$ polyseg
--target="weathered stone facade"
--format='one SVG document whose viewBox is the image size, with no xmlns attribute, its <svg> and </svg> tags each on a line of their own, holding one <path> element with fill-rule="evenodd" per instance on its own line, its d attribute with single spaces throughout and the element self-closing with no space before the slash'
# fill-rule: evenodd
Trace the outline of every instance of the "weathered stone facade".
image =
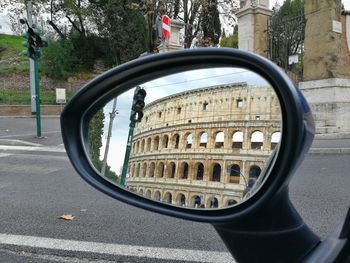
<svg viewBox="0 0 350 263">
<path fill-rule="evenodd" d="M 333 21 L 342 22 L 341 13 L 341 0 L 330 1 L 328 0 L 320 0 L 318 1 L 305 1 L 305 14 L 306 18 L 305 39 L 304 73 L 303 77 L 304 81 L 316 80 L 334 78 L 350 78 L 350 67 L 349 58 L 346 54 L 343 45 L 342 37 L 344 33 L 334 32 L 333 27 Z"/>
<path fill-rule="evenodd" d="M 151 103 L 145 107 L 143 120 L 135 128 L 129 166 L 129 178 L 127 178 L 127 187 L 143 195 L 157 200 L 182 206 L 195 207 L 201 205 L 208 207 L 222 207 L 242 200 L 243 192 L 250 177 L 255 177 L 259 175 L 272 151 L 279 139 L 281 120 L 279 103 L 272 88 L 249 86 L 244 83 L 211 87 L 187 91 L 162 98 Z"/>
</svg>

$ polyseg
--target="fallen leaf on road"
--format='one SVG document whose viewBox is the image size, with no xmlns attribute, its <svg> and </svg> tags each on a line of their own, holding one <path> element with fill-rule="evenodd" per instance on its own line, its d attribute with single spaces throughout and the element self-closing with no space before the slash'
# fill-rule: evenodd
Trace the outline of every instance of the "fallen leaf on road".
<svg viewBox="0 0 350 263">
<path fill-rule="evenodd" d="M 60 219 L 68 220 L 72 220 L 76 217 L 70 214 L 64 214 L 58 217 Z"/>
</svg>

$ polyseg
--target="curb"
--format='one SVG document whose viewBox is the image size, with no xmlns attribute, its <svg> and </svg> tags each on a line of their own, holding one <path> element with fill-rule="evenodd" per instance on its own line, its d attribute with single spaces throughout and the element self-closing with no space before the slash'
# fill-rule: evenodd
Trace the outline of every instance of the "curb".
<svg viewBox="0 0 350 263">
<path fill-rule="evenodd" d="M 328 154 L 343 155 L 350 154 L 350 148 L 311 148 L 308 152 L 307 154 L 313 154 L 317 155 Z"/>
<path fill-rule="evenodd" d="M 34 115 L 28 115 L 16 116 L 10 115 L 8 116 L 0 116 L 0 120 L 2 118 L 14 118 L 12 119 L 20 118 L 18 119 L 25 118 L 31 118 L 35 119 L 37 117 Z M 41 118 L 60 118 L 60 115 L 41 115 Z"/>
</svg>

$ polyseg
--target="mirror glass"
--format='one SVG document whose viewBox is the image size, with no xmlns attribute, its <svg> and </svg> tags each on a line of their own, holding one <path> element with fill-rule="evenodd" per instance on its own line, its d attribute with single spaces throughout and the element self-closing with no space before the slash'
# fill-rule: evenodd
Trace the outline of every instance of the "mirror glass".
<svg viewBox="0 0 350 263">
<path fill-rule="evenodd" d="M 281 138 L 281 114 L 279 101 L 271 85 L 259 75 L 244 68 L 208 68 L 187 71 L 162 77 L 137 86 L 111 100 L 90 118 L 86 140 L 86 151 L 94 167 L 102 177 L 117 185 L 147 198 L 177 206 L 198 209 L 222 208 L 240 203 L 252 196 L 265 180 L 265 172 Z"/>
</svg>

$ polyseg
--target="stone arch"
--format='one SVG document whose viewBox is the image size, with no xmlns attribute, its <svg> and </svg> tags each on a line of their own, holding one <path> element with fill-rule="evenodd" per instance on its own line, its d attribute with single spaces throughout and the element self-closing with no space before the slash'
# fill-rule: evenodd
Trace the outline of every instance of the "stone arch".
<svg viewBox="0 0 350 263">
<path fill-rule="evenodd" d="M 166 192 L 164 195 L 163 200 L 163 202 L 167 203 L 172 204 L 172 194 L 170 192 Z"/>
<path fill-rule="evenodd" d="M 153 149 L 154 150 L 159 150 L 159 136 L 155 136 L 154 140 Z"/>
<path fill-rule="evenodd" d="M 252 178 L 257 179 L 259 176 L 261 172 L 261 168 L 260 167 L 256 165 L 252 165 L 251 167 L 250 165 L 249 174 L 249 178 Z"/>
<path fill-rule="evenodd" d="M 189 166 L 187 162 L 182 162 L 182 163 L 180 167 L 180 179 L 188 179 L 189 173 Z"/>
<path fill-rule="evenodd" d="M 232 148 L 237 149 L 242 149 L 243 145 L 243 132 L 241 131 L 235 131 L 234 133 L 233 131 L 232 138 Z"/>
<path fill-rule="evenodd" d="M 149 169 L 149 177 L 154 177 L 155 175 L 155 163 L 153 162 L 151 162 Z"/>
<path fill-rule="evenodd" d="M 144 191 L 141 187 L 141 189 L 139 189 L 139 195 L 141 195 L 141 197 L 144 193 Z"/>
<path fill-rule="evenodd" d="M 209 198 L 208 198 L 206 207 L 211 208 L 218 208 L 219 206 L 219 202 L 217 197 L 213 196 Z"/>
<path fill-rule="evenodd" d="M 218 163 L 214 163 L 212 166 L 212 171 L 210 181 L 219 182 L 220 182 L 221 178 L 221 165 Z"/>
<path fill-rule="evenodd" d="M 224 141 L 225 135 L 223 131 L 219 131 L 215 133 L 215 148 L 223 148 L 224 146 Z"/>
<path fill-rule="evenodd" d="M 141 173 L 141 177 L 146 177 L 147 165 L 147 164 L 145 161 L 142 166 Z"/>
<path fill-rule="evenodd" d="M 231 206 L 237 204 L 237 201 L 234 199 L 228 199 L 226 203 L 227 206 Z"/>
<path fill-rule="evenodd" d="M 229 166 L 229 175 L 230 177 L 229 182 L 232 183 L 238 183 L 240 182 L 241 170 L 240 166 L 237 164 L 233 164 Z"/>
<path fill-rule="evenodd" d="M 168 148 L 168 145 L 169 139 L 168 135 L 164 135 L 163 137 L 162 144 L 162 148 Z"/>
<path fill-rule="evenodd" d="M 151 198 L 151 190 L 149 189 L 145 191 L 145 197 L 150 198 Z"/>
<path fill-rule="evenodd" d="M 168 166 L 168 170 L 167 175 L 168 178 L 175 178 L 176 172 L 176 164 L 174 162 L 170 162 Z"/>
<path fill-rule="evenodd" d="M 157 166 L 157 170 L 156 177 L 164 177 L 165 171 L 165 166 L 163 162 L 159 162 Z"/>
<path fill-rule="evenodd" d="M 154 200 L 159 201 L 161 200 L 161 194 L 159 190 L 156 190 L 154 193 L 153 198 Z"/>
<path fill-rule="evenodd" d="M 148 138 L 146 144 L 146 151 L 149 151 L 147 152 L 151 151 L 151 145 L 152 139 L 150 138 Z"/>
<path fill-rule="evenodd" d="M 271 138 L 271 150 L 275 149 L 276 145 L 279 143 L 281 136 L 281 132 L 279 131 L 275 131 L 277 132 L 272 133 Z"/>
<path fill-rule="evenodd" d="M 175 135 L 174 133 L 172 140 L 174 147 L 174 149 L 178 149 L 180 144 L 180 136 L 177 132 Z"/>
<path fill-rule="evenodd" d="M 177 197 L 176 198 L 176 204 L 180 206 L 186 206 L 186 198 L 184 194 L 182 193 L 178 193 Z"/>
<path fill-rule="evenodd" d="M 207 148 L 208 140 L 208 133 L 206 132 L 202 132 L 201 134 L 200 132 L 199 139 L 199 146 L 205 148 Z"/>
<path fill-rule="evenodd" d="M 190 200 L 190 206 L 196 208 L 200 207 L 200 206 L 202 203 L 201 197 L 198 195 L 193 195 Z"/>
<path fill-rule="evenodd" d="M 193 141 L 193 137 L 192 133 L 186 133 L 185 138 L 185 149 L 188 149 L 192 148 Z"/>
<path fill-rule="evenodd" d="M 141 152 L 142 154 L 145 150 L 145 140 L 144 138 L 141 142 Z"/>
<path fill-rule="evenodd" d="M 136 143 L 136 146 L 135 153 L 139 153 L 140 140 L 139 142 L 139 139 Z"/>
<path fill-rule="evenodd" d="M 140 175 L 140 163 L 138 163 L 136 167 L 136 177 L 139 177 Z"/>
<path fill-rule="evenodd" d="M 200 163 L 196 163 L 195 168 L 195 179 L 198 180 L 203 180 L 204 178 L 204 167 L 203 163 L 199 162 Z"/>
<path fill-rule="evenodd" d="M 131 177 L 135 177 L 135 172 L 136 166 L 135 162 L 133 165 L 132 163 L 131 170 Z"/>
<path fill-rule="evenodd" d="M 252 131 L 251 138 L 251 149 L 257 149 L 262 150 L 263 146 L 264 136 L 262 132 L 258 130 L 253 132 Z"/>
</svg>

